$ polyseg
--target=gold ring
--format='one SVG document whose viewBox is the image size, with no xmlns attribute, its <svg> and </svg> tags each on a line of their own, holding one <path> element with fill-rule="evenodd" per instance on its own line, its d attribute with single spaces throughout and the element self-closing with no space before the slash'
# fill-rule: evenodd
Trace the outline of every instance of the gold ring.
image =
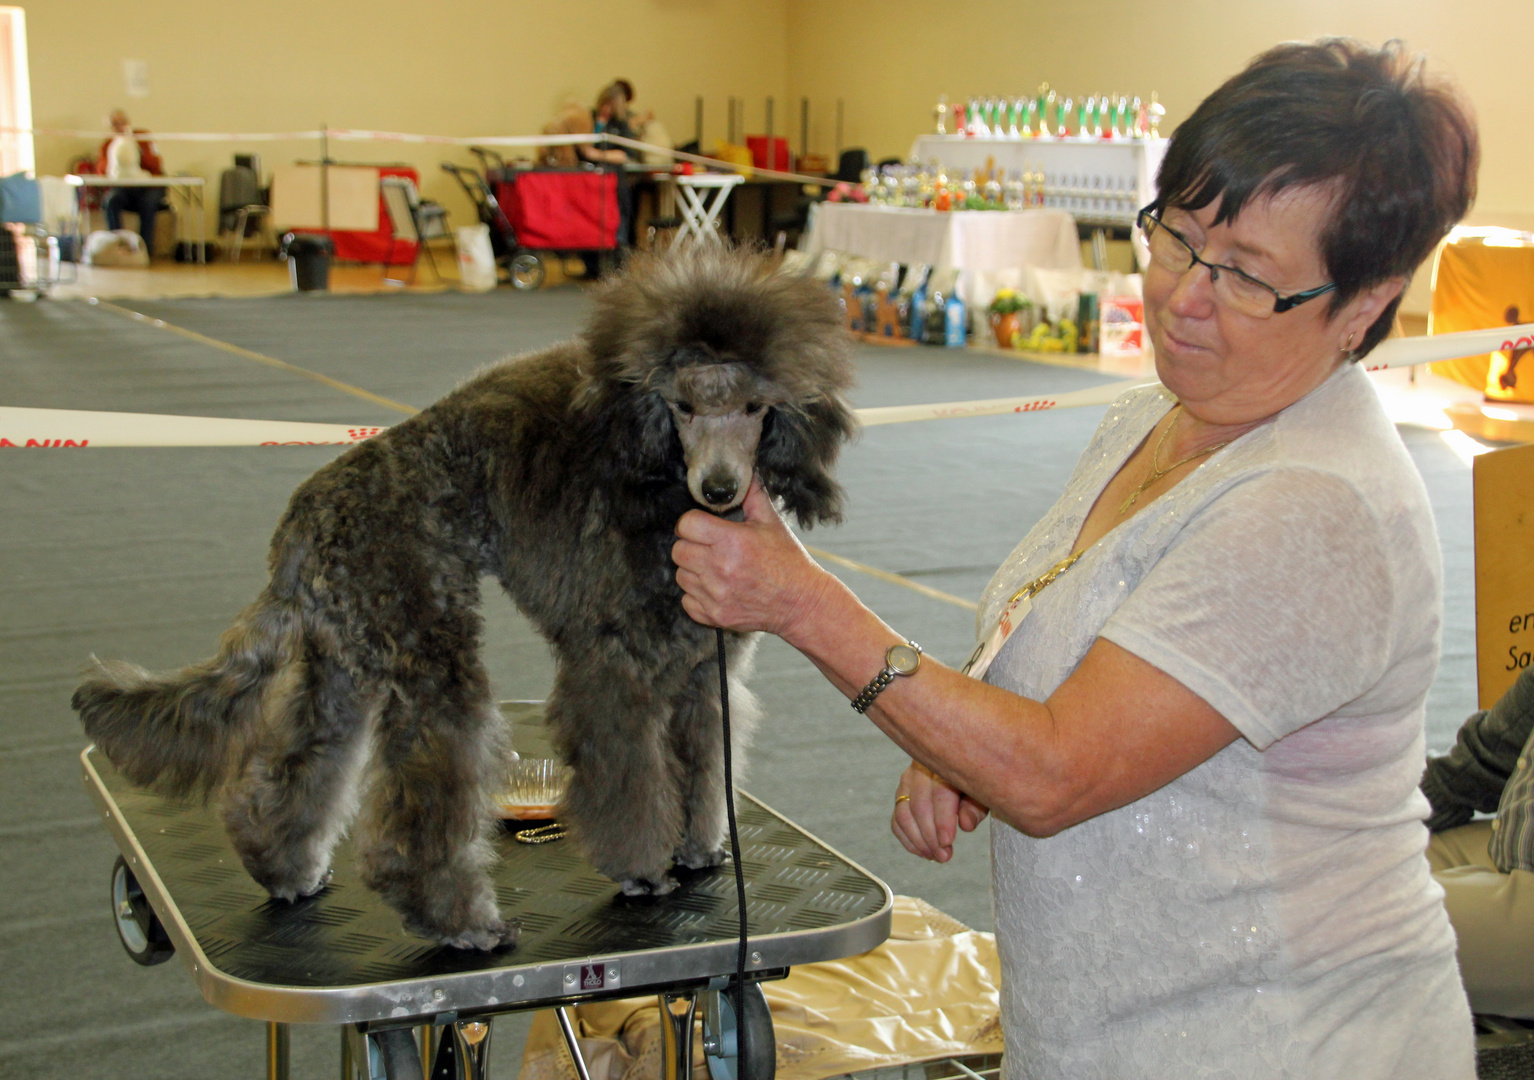
<svg viewBox="0 0 1534 1080">
<path fill-rule="evenodd" d="M 896 806 L 903 802 L 907 802 L 911 800 L 911 796 L 908 794 L 901 794 L 896 796 L 895 803 Z"/>
</svg>

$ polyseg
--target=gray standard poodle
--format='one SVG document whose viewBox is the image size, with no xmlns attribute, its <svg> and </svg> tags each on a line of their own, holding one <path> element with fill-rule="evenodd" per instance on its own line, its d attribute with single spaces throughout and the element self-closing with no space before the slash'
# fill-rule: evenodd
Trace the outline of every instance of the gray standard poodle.
<svg viewBox="0 0 1534 1080">
<path fill-rule="evenodd" d="M 278 898 L 294 899 L 324 888 L 335 843 L 351 822 L 363 878 L 419 933 L 458 947 L 488 949 L 514 943 L 517 931 L 501 918 L 486 871 L 491 799 L 507 774 L 504 730 L 479 653 L 481 575 L 492 575 L 552 645 L 558 664 L 546 718 L 573 778 L 559 813 L 596 866 L 632 894 L 669 892 L 673 864 L 699 869 L 722 861 L 725 821 L 719 693 L 713 633 L 684 614 L 670 556 L 677 518 L 698 504 L 722 514 L 737 510 L 752 476 L 803 526 L 840 519 L 842 492 L 828 472 L 856 423 L 842 396 L 851 381 L 851 343 L 832 295 L 813 281 L 779 274 L 764 257 L 712 246 L 669 257 L 641 257 L 596 295 L 591 319 L 579 338 L 490 368 L 411 419 L 344 453 L 297 489 L 270 546 L 271 581 L 225 635 L 214 659 L 174 673 L 152 673 L 123 661 L 97 662 L 72 698 L 87 733 L 127 779 L 171 796 L 218 795 L 228 833 L 251 876 Z M 730 686 L 734 731 L 749 733 L 755 704 L 743 685 Z M 731 679 L 748 674 L 753 639 L 729 634 Z"/>
</svg>

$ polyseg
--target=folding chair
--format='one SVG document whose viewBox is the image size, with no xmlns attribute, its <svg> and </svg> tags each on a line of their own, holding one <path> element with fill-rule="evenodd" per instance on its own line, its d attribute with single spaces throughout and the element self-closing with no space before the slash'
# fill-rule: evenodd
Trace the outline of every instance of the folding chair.
<svg viewBox="0 0 1534 1080">
<path fill-rule="evenodd" d="M 438 204 L 420 200 L 414 184 L 408 177 L 386 176 L 380 179 L 381 190 L 392 228 L 389 248 L 384 260 L 384 279 L 387 283 L 403 285 L 412 283 L 421 252 L 425 249 L 435 277 L 440 281 L 441 275 L 427 241 L 450 237 L 446 222 L 446 210 Z M 401 280 L 388 277 L 395 245 L 402 241 L 415 243 L 416 250 L 408 278 Z"/>
</svg>

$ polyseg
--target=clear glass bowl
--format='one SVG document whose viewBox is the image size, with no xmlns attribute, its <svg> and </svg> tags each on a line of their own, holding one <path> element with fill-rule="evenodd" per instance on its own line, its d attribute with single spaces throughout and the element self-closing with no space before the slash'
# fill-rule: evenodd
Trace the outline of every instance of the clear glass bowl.
<svg viewBox="0 0 1534 1080">
<path fill-rule="evenodd" d="M 566 788 L 570 774 L 569 768 L 556 760 L 545 758 L 521 758 L 512 763 L 505 788 L 495 799 L 502 817 L 520 820 L 546 820 L 554 817 L 555 809 Z"/>
</svg>

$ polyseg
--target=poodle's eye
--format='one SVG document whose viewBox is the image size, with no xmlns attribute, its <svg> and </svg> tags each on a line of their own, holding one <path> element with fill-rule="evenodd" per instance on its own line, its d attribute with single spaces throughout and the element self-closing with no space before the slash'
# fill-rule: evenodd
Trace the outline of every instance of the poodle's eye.
<svg viewBox="0 0 1534 1080">
<path fill-rule="evenodd" d="M 747 415 L 754 415 L 760 412 L 763 408 L 762 404 L 757 402 L 751 402 L 746 405 L 745 410 Z"/>
<path fill-rule="evenodd" d="M 693 415 L 694 409 L 690 403 L 684 401 L 680 401 L 675 404 L 677 410 L 684 415 L 689 416 Z"/>
</svg>

